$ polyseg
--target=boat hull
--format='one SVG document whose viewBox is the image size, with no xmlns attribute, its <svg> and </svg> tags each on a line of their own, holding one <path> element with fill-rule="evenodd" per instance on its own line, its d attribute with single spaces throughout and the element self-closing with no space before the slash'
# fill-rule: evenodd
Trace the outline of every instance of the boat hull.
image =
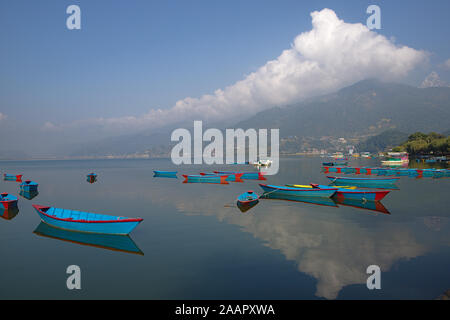
<svg viewBox="0 0 450 320">
<path fill-rule="evenodd" d="M 266 180 L 266 179 L 261 172 L 233 172 L 219 171 L 215 171 L 213 172 L 220 175 L 225 174 L 225 175 L 238 174 L 242 174 L 240 178 L 240 179 L 251 180 Z"/>
<path fill-rule="evenodd" d="M 329 198 L 335 194 L 338 188 L 329 188 L 325 189 L 313 188 L 298 188 L 282 186 L 267 185 L 263 184 L 259 184 L 262 189 L 263 189 L 265 193 L 293 196 L 300 197 L 322 197 Z"/>
<path fill-rule="evenodd" d="M 213 176 L 208 175 L 204 176 L 200 175 L 183 175 L 184 179 L 186 180 L 182 182 L 185 183 L 202 183 L 223 184 L 228 184 L 227 180 L 228 176 L 229 175 L 219 175 Z"/>
<path fill-rule="evenodd" d="M 34 204 L 33 206 L 39 215 L 42 221 L 54 227 L 66 230 L 70 230 L 80 232 L 106 234 L 128 235 L 143 219 L 137 218 L 130 219 L 112 216 L 98 215 L 112 220 L 97 220 L 99 221 L 92 220 L 74 219 L 73 217 L 79 213 L 79 217 L 89 213 L 40 206 Z M 54 209 L 55 215 L 44 212 L 45 209 Z M 64 211 L 68 211 L 70 216 L 67 218 L 64 217 Z"/>
<path fill-rule="evenodd" d="M 398 180 L 400 178 L 359 178 L 343 177 L 327 176 L 328 179 L 332 180 L 333 183 L 338 183 L 344 185 L 378 185 L 376 186 L 390 185 L 395 184 Z"/>
</svg>

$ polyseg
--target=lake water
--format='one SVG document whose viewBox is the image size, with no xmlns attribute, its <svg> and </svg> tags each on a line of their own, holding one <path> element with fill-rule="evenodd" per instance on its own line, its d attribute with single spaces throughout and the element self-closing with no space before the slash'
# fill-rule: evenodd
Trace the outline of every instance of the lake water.
<svg viewBox="0 0 450 320">
<path fill-rule="evenodd" d="M 255 171 L 252 166 L 192 166 L 176 167 L 167 159 L 155 160 L 113 160 L 0 162 L 0 171 L 23 176 L 39 183 L 39 194 L 30 201 L 18 195 L 19 183 L 0 180 L 0 192 L 8 192 L 19 196 L 19 213 L 10 220 L 0 218 L 0 299 L 273 299 L 434 299 L 450 288 L 450 179 L 400 177 L 399 190 L 394 190 L 381 202 L 390 214 L 331 203 L 324 205 L 301 202 L 262 199 L 256 206 L 243 214 L 236 206 L 236 196 L 248 190 L 263 193 L 256 180 L 224 185 L 202 184 L 183 184 L 180 173 L 210 172 L 216 169 Z M 127 238 L 122 236 L 114 250 L 105 248 L 118 241 L 103 237 L 79 236 L 42 225 L 31 204 L 49 205 L 54 207 L 131 217 L 141 217 L 145 220 Z M 306 184 L 312 182 L 325 184 L 329 182 L 321 171 L 322 158 L 294 157 L 281 159 L 280 172 L 265 182 L 271 184 Z M 77 264 L 81 270 L 81 290 L 68 290 L 66 267 Z M 368 290 L 366 268 L 377 264 L 381 269 L 381 290 Z M 179 170 L 178 179 L 154 178 L 152 170 Z M 98 173 L 98 181 L 91 184 L 86 181 L 86 173 Z M 350 163 L 378 166 L 379 160 L 361 160 Z"/>
</svg>

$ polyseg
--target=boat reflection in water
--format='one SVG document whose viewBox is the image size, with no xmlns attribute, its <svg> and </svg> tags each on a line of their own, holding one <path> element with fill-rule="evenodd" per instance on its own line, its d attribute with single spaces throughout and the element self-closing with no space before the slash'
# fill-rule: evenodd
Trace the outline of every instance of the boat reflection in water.
<svg viewBox="0 0 450 320">
<path fill-rule="evenodd" d="M 142 252 L 128 235 L 97 234 L 72 231 L 70 231 L 53 227 L 41 221 L 38 226 L 34 231 L 34 233 L 40 236 L 56 239 L 79 244 L 89 246 L 116 251 L 141 255 L 145 254 Z"/>
<path fill-rule="evenodd" d="M 19 212 L 19 210 L 17 206 L 13 206 L 13 207 L 6 209 L 0 208 L 0 217 L 4 218 L 2 219 L 10 220 L 14 218 Z"/>
<path fill-rule="evenodd" d="M 258 204 L 258 202 L 250 203 L 246 204 L 242 204 L 238 202 L 237 205 L 237 206 L 242 213 L 243 213 L 249 210 Z"/>
<path fill-rule="evenodd" d="M 21 194 L 19 195 L 26 199 L 31 200 L 36 197 L 36 196 L 40 194 L 39 193 L 38 191 L 31 191 L 29 192 L 21 190 L 19 194 Z"/>
<path fill-rule="evenodd" d="M 334 196 L 332 198 L 318 197 L 302 197 L 285 195 L 281 194 L 272 193 L 270 194 L 265 194 L 261 195 L 260 199 L 273 199 L 291 201 L 307 203 L 325 206 L 334 207 L 345 206 L 349 206 L 362 209 L 381 213 L 386 214 L 391 214 L 384 206 L 380 201 L 368 201 L 352 199 L 346 199 L 342 197 Z"/>
<path fill-rule="evenodd" d="M 260 196 L 260 199 L 273 199 L 290 201 L 308 203 L 319 205 L 334 207 L 338 207 L 338 206 L 331 198 L 321 197 L 294 196 L 284 194 L 272 193 L 265 193 Z"/>
<path fill-rule="evenodd" d="M 340 205 L 353 207 L 368 210 L 385 214 L 390 214 L 390 213 L 380 201 L 368 201 L 353 199 L 349 199 L 341 197 L 333 197 L 333 200 L 337 202 L 336 203 Z"/>
</svg>

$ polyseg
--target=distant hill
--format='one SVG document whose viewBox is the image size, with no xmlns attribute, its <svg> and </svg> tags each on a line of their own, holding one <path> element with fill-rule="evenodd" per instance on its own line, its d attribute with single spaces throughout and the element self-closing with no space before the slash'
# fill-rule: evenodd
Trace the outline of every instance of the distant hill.
<svg viewBox="0 0 450 320">
<path fill-rule="evenodd" d="M 337 137 L 343 137 L 350 144 L 366 143 L 361 150 L 369 151 L 381 148 L 386 144 L 399 144 L 398 140 L 406 134 L 418 131 L 427 132 L 449 132 L 450 124 L 450 87 L 419 88 L 395 83 L 386 83 L 375 80 L 364 80 L 331 94 L 313 98 L 303 102 L 287 106 L 278 106 L 256 114 L 246 120 L 235 123 L 210 124 L 216 128 L 256 128 L 280 128 L 281 152 L 295 152 L 307 148 L 335 149 Z M 70 156 L 89 155 L 126 154 L 153 150 L 149 153 L 170 152 L 170 134 L 175 126 L 154 130 L 149 130 L 140 134 L 110 138 L 72 149 Z M 177 125 L 176 127 L 192 128 L 192 122 Z M 367 139 L 387 131 L 388 132 L 377 138 Z"/>
<path fill-rule="evenodd" d="M 390 148 L 403 144 L 408 138 L 409 134 L 395 130 L 388 130 L 383 132 L 378 135 L 370 137 L 365 141 L 360 143 L 356 146 L 356 149 L 361 152 L 367 151 L 370 152 L 376 152 L 385 151 Z"/>
<path fill-rule="evenodd" d="M 336 93 L 323 96 L 305 102 L 283 107 L 277 107 L 261 112 L 250 118 L 237 124 L 236 127 L 249 128 L 280 128 L 280 136 L 285 137 L 291 136 L 310 137 L 332 136 L 348 138 L 375 135 L 392 128 L 401 132 L 430 131 L 442 132 L 450 127 L 450 88 L 445 87 L 419 88 L 401 84 L 391 83 L 385 83 L 375 80 L 364 80 L 353 85 L 342 89 Z"/>
</svg>

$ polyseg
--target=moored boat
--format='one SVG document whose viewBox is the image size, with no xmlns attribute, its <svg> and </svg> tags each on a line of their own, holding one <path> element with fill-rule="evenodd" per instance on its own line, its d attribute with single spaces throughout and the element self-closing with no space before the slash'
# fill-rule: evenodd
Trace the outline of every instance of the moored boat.
<svg viewBox="0 0 450 320">
<path fill-rule="evenodd" d="M 154 177 L 177 177 L 177 171 L 168 171 L 154 170 Z"/>
<path fill-rule="evenodd" d="M 21 180 L 23 176 L 24 175 L 17 175 L 7 174 L 3 174 L 4 180 L 13 181 L 21 182 L 23 180 Z"/>
<path fill-rule="evenodd" d="M 334 195 L 338 189 L 334 187 L 330 187 L 322 189 L 316 188 L 298 188 L 283 186 L 259 184 L 262 189 L 263 189 L 265 193 L 269 194 L 278 194 L 294 196 L 300 197 L 304 196 L 309 197 L 324 197 L 328 198 Z"/>
<path fill-rule="evenodd" d="M 228 174 L 227 173 L 228 177 L 227 176 L 226 181 L 233 182 L 243 182 L 241 178 L 243 174 L 244 173 L 235 173 L 231 174 L 232 173 Z M 212 173 L 205 173 L 201 172 L 200 174 L 201 176 L 210 177 L 217 176 L 221 176 L 220 174 Z"/>
<path fill-rule="evenodd" d="M 17 207 L 18 199 L 18 198 L 10 194 L 6 193 L 1 193 L 0 196 L 0 208 L 5 209 L 9 209 L 15 207 Z"/>
<path fill-rule="evenodd" d="M 251 190 L 248 191 L 238 196 L 237 201 L 237 205 L 242 212 L 244 212 L 248 210 L 254 206 L 259 202 L 259 197 L 256 193 Z"/>
<path fill-rule="evenodd" d="M 333 197 L 345 198 L 350 199 L 369 201 L 380 201 L 391 191 L 387 190 L 366 190 L 353 188 L 334 186 L 333 187 L 337 188 L 336 193 Z M 310 186 L 294 185 L 294 187 L 305 188 L 310 188 L 329 189 L 330 186 L 315 184 L 311 184 Z"/>
<path fill-rule="evenodd" d="M 401 178 L 395 177 L 389 178 L 379 177 L 375 178 L 351 177 L 345 177 L 327 176 L 328 179 L 332 180 L 332 183 L 336 184 L 345 185 L 349 184 L 350 185 L 359 185 L 363 186 L 370 185 L 374 185 L 379 186 L 396 184 L 394 183 Z"/>
<path fill-rule="evenodd" d="M 32 205 L 39 215 L 42 221 L 54 227 L 81 232 L 97 233 L 104 234 L 118 234 L 125 235 L 130 233 L 143 219 L 141 218 L 128 218 L 124 217 L 92 213 L 73 210 L 62 209 L 53 207 L 37 205 Z"/>
<path fill-rule="evenodd" d="M 35 182 L 29 180 L 22 182 L 20 185 L 20 189 L 25 192 L 37 192 L 38 188 L 38 184 Z"/>
<path fill-rule="evenodd" d="M 262 175 L 265 175 L 261 172 L 236 172 L 218 171 L 214 171 L 214 173 L 222 175 L 223 174 L 227 175 L 234 174 L 242 174 L 242 177 L 241 175 L 240 179 L 251 180 L 266 180 L 266 178 Z"/>
<path fill-rule="evenodd" d="M 228 183 L 227 179 L 229 175 L 202 175 L 198 174 L 200 175 L 184 175 L 182 176 L 186 179 L 182 182 L 185 183 L 203 183 L 222 184 L 228 184 Z"/>
</svg>

